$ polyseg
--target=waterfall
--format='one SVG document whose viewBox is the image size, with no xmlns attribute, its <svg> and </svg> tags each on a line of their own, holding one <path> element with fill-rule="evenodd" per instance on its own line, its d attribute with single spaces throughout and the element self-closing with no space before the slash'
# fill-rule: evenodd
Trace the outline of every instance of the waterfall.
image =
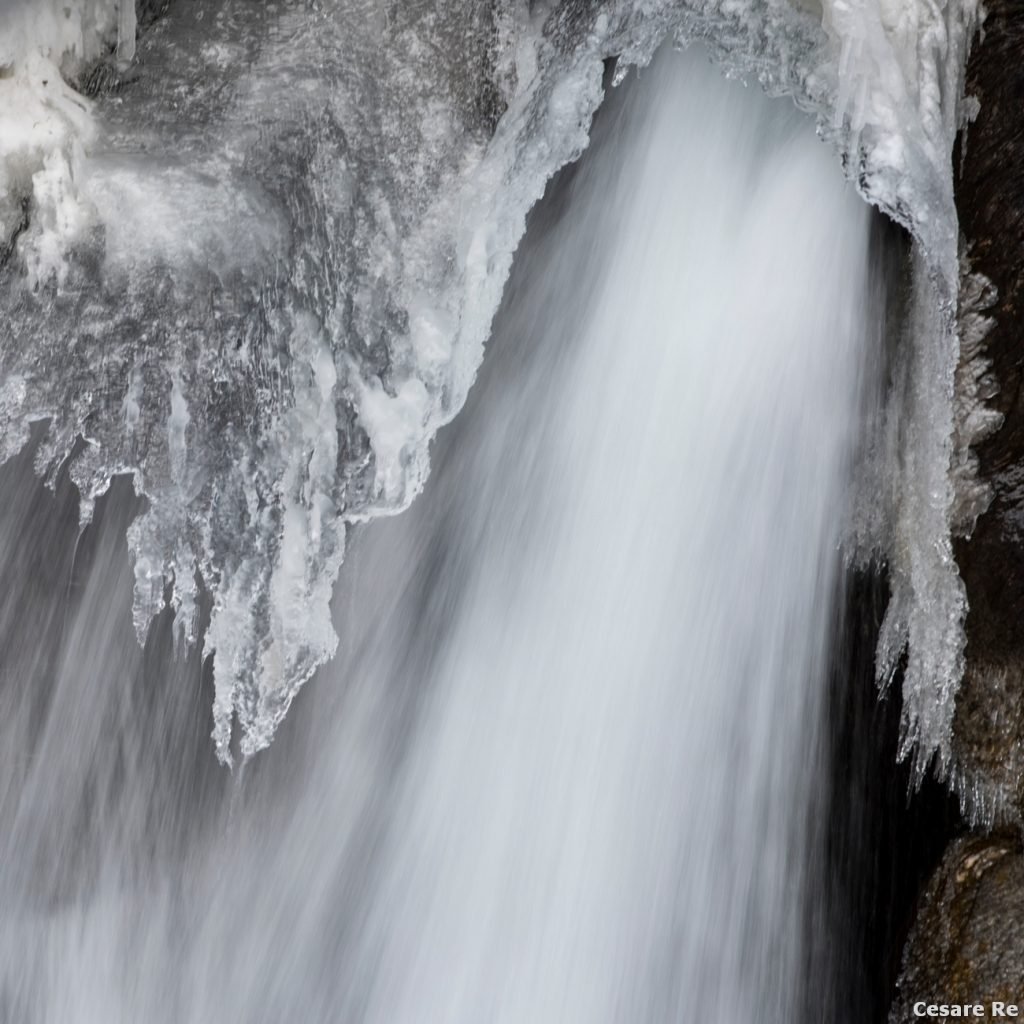
<svg viewBox="0 0 1024 1024">
<path fill-rule="evenodd" d="M 476 495 L 466 531 L 477 541 L 460 611 L 436 670 L 436 684 L 396 796 L 396 830 L 382 857 L 383 879 L 370 916 L 365 971 L 373 979 L 367 1020 L 414 1022 L 427 1006 L 443 1021 L 797 1021 L 810 810 L 817 777 L 823 663 L 863 367 L 880 317 L 867 261 L 868 211 L 836 173 L 827 153 L 793 111 L 721 80 L 698 56 L 666 58 L 619 109 L 573 184 L 568 209 L 518 291 L 499 345 L 533 339 L 532 366 L 511 397 L 490 406 L 466 493 Z"/>
<path fill-rule="evenodd" d="M 825 660 L 862 407 L 882 327 L 881 290 L 867 258 L 871 214 L 793 104 L 720 77 L 700 52 L 666 53 L 606 101 L 591 148 L 534 213 L 468 407 L 439 440 L 426 493 L 404 514 L 356 530 L 333 602 L 340 654 L 310 683 L 269 749 L 231 775 L 216 764 L 208 738 L 212 680 L 195 650 L 181 651 L 168 607 L 141 650 L 135 642 L 126 525 L 140 509 L 124 479 L 112 486 L 80 539 L 75 497 L 65 475 L 53 496 L 34 481 L 31 451 L 6 465 L 0 521 L 0 635 L 5 649 L 0 703 L 0 1019 L 21 1022 L 365 1022 L 369 1024 L 630 1024 L 690 1021 L 785 1024 L 802 1019 L 816 873 L 814 806 L 820 784 Z"/>
<path fill-rule="evenodd" d="M 904 660 L 902 757 L 913 760 L 917 782 L 932 762 L 941 774 L 950 767 L 954 701 L 963 670 L 965 598 L 951 546 L 987 499 L 968 447 L 994 422 L 958 365 L 958 231 L 951 157 L 956 133 L 974 114 L 963 94 L 964 67 L 979 12 L 978 0 L 908 0 L 899 19 L 882 0 L 602 0 L 594 3 L 481 0 L 402 4 L 387 0 L 174 0 L 10 0 L 0 4 L 0 314 L 7 342 L 0 348 L 0 462 L 22 452 L 36 424 L 36 469 L 51 483 L 63 468 L 79 490 L 83 526 L 115 474 L 128 473 L 147 504 L 128 532 L 134 575 L 133 619 L 140 644 L 169 603 L 182 641 L 213 656 L 213 739 L 224 764 L 268 747 L 298 691 L 338 648 L 329 605 L 353 525 L 405 509 L 425 485 L 432 439 L 463 408 L 529 212 L 551 176 L 586 149 L 607 61 L 616 60 L 616 78 L 647 64 L 663 41 L 705 44 L 718 66 L 806 109 L 863 197 L 906 228 L 912 237 L 914 302 L 887 418 L 885 484 L 862 508 L 857 531 L 859 554 L 887 563 L 892 597 L 879 641 L 878 681 L 887 686 Z M 209 622 L 199 629 L 202 592 L 210 598 Z"/>
</svg>

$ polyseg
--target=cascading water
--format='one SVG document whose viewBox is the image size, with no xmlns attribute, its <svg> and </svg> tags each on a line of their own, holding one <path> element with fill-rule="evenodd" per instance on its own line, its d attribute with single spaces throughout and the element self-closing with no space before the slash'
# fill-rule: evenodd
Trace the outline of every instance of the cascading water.
<svg viewBox="0 0 1024 1024">
<path fill-rule="evenodd" d="M 806 815 L 815 779 L 818 701 L 862 360 L 877 327 L 867 264 L 867 209 L 837 177 L 827 153 L 793 112 L 732 87 L 692 59 L 662 64 L 619 114 L 616 134 L 580 175 L 552 250 L 536 272 L 549 279 L 538 297 L 527 286 L 515 301 L 539 310 L 505 326 L 513 335 L 540 334 L 535 374 L 515 395 L 472 479 L 483 527 L 465 603 L 437 669 L 437 686 L 397 798 L 403 833 L 382 857 L 384 878 L 370 930 L 373 1021 L 413 1021 L 425 1006 L 451 1021 L 795 1020 L 797 1015 Z M 505 467 L 499 484 L 488 484 L 494 464 Z M 543 496 L 519 512 L 523 493 Z"/>
<path fill-rule="evenodd" d="M 30 455 L 9 466 L 3 529 L 3 786 L 0 796 L 0 1016 L 9 1021 L 338 1021 L 374 1024 L 692 1021 L 782 1023 L 802 1019 L 813 864 L 824 663 L 864 387 L 884 315 L 868 257 L 870 213 L 793 106 L 721 79 L 699 54 L 666 54 L 608 103 L 592 149 L 538 212 L 520 254 L 484 369 L 466 410 L 440 444 L 427 493 L 403 516 L 366 526 L 351 545 L 334 606 L 341 652 L 305 693 L 269 750 L 230 778 L 207 749 L 209 682 L 195 653 L 175 659 L 169 610 L 157 622 L 144 652 L 135 644 L 124 525 L 136 509 L 127 487 L 115 485 L 77 546 L 73 496 L 33 490 Z M 37 591 L 27 581 L 41 565 L 50 574 Z"/>
<path fill-rule="evenodd" d="M 977 359 L 958 362 L 958 239 L 951 157 L 955 135 L 974 109 L 963 93 L 964 63 L 978 12 L 977 0 L 862 0 L 461 0 L 407 4 L 380 0 L 5 0 L 0 5 L 0 315 L 7 339 L 0 349 L 0 461 L 19 453 L 36 425 L 35 469 L 51 482 L 63 466 L 79 490 L 82 525 L 116 473 L 129 473 L 148 506 L 128 531 L 134 578 L 133 618 L 140 641 L 167 604 L 182 640 L 213 656 L 213 738 L 224 763 L 267 747 L 299 689 L 337 649 L 329 604 L 352 524 L 404 509 L 426 480 L 429 441 L 463 407 L 528 213 L 552 173 L 582 152 L 601 98 L 603 62 L 616 57 L 620 71 L 647 63 L 662 40 L 705 41 L 716 62 L 807 108 L 863 196 L 910 230 L 914 252 L 912 322 L 899 358 L 875 488 L 858 517 L 857 551 L 886 561 L 893 595 L 879 640 L 878 679 L 887 686 L 905 657 L 901 757 L 912 757 L 918 781 L 932 759 L 941 774 L 950 768 L 953 706 L 963 667 L 965 596 L 952 555 L 951 532 L 968 530 L 989 497 L 969 448 L 997 422 L 972 382 L 985 371 Z M 208 622 L 199 630 L 200 584 L 209 597 Z"/>
</svg>

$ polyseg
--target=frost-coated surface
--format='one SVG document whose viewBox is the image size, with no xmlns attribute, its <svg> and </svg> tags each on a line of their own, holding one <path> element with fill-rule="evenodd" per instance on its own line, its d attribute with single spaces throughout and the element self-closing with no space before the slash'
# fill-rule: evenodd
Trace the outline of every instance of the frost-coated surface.
<svg viewBox="0 0 1024 1024">
<path fill-rule="evenodd" d="M 136 46 L 136 10 L 110 0 L 49 0 L 4 7 L 0 49 L 0 308 L 6 321 L 0 393 L 3 458 L 24 446 L 31 421 L 50 421 L 37 466 L 52 476 L 81 436 L 85 446 L 70 465 L 86 515 L 113 473 L 131 472 L 150 509 L 132 526 L 138 635 L 162 606 L 168 583 L 184 637 L 197 639 L 197 578 L 213 595 L 213 616 L 202 643 L 215 654 L 215 742 L 227 761 L 236 718 L 243 755 L 265 747 L 301 684 L 337 646 L 328 606 L 350 521 L 401 510 L 423 486 L 430 438 L 460 409 L 475 373 L 525 216 L 551 174 L 585 147 L 591 117 L 601 99 L 604 58 L 644 64 L 665 36 L 704 40 L 723 64 L 812 109 L 864 195 L 909 227 L 917 241 L 915 325 L 909 336 L 888 529 L 870 539 L 891 561 L 895 591 L 880 650 L 880 671 L 889 672 L 908 643 L 906 749 L 947 762 L 952 703 L 962 666 L 964 597 L 950 548 L 957 238 L 949 153 L 961 113 L 962 69 L 976 4 L 958 0 L 800 0 L 607 0 L 542 4 L 506 0 L 395 4 L 379 0 L 208 1 L 173 5 L 155 22 L 148 3 Z"/>
</svg>

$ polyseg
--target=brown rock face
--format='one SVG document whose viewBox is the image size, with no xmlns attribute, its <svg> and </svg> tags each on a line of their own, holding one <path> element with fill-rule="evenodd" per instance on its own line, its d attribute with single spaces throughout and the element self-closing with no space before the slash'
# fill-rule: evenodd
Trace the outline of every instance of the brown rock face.
<svg viewBox="0 0 1024 1024">
<path fill-rule="evenodd" d="M 1024 927 L 1024 858 L 1016 835 L 961 839 L 952 844 L 925 895 L 904 956 L 903 974 L 889 1024 L 909 1024 L 922 1018 L 914 1013 L 914 1003 L 922 1001 L 928 1004 L 983 1004 L 988 1012 L 994 1000 L 1019 1005 L 1024 1015 Z M 986 1011 L 985 1020 L 998 1019 Z"/>
<path fill-rule="evenodd" d="M 1017 0 L 987 0 L 988 16 L 968 66 L 967 93 L 980 101 L 980 114 L 967 132 L 961 173 L 957 185 L 961 228 L 970 245 L 970 265 L 991 279 L 998 289 L 998 301 L 991 311 L 996 321 L 985 346 L 999 390 L 987 403 L 1005 416 L 1002 428 L 976 447 L 982 478 L 993 484 L 994 498 L 970 539 L 958 542 L 956 555 L 969 600 L 967 670 L 960 694 L 954 730 L 958 780 L 981 819 L 997 816 L 1019 824 L 1024 814 L 1024 521 L 1024 5 Z"/>
</svg>

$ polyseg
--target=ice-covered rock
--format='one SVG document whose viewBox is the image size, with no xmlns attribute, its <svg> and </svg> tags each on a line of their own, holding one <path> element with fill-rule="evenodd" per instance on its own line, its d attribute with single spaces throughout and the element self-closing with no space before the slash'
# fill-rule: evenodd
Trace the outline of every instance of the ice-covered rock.
<svg viewBox="0 0 1024 1024">
<path fill-rule="evenodd" d="M 962 648 L 963 593 L 950 553 L 957 234 L 950 153 L 959 121 L 962 69 L 976 9 L 973 0 L 828 0 L 822 5 L 774 0 L 583 0 L 545 3 L 507 0 L 406 4 L 360 0 L 281 0 L 275 4 L 219 0 L 175 4 L 135 42 L 134 12 L 111 2 L 64 1 L 18 8 L 18 28 L 2 36 L 16 48 L 1 77 L 0 206 L 6 258 L 0 271 L 0 305 L 8 327 L 3 346 L 0 415 L 6 457 L 24 445 L 30 421 L 50 421 L 37 464 L 50 478 L 81 436 L 86 444 L 69 469 L 83 496 L 83 516 L 114 473 L 131 473 L 150 508 L 133 526 L 136 628 L 142 637 L 171 583 L 182 635 L 194 640 L 199 579 L 213 595 L 212 621 L 203 642 L 215 658 L 215 743 L 227 761 L 236 719 L 243 755 L 265 746 L 302 682 L 335 650 L 328 603 L 344 550 L 346 523 L 405 508 L 426 479 L 430 439 L 460 408 L 473 380 L 527 212 L 555 170 L 581 152 L 602 93 L 605 60 L 618 56 L 619 74 L 648 60 L 665 38 L 704 42 L 727 71 L 750 76 L 813 112 L 863 194 L 909 228 L 916 241 L 917 319 L 908 340 L 889 533 L 867 543 L 890 559 L 896 587 L 880 660 L 888 671 L 909 641 L 907 747 L 944 763 Z"/>
</svg>

